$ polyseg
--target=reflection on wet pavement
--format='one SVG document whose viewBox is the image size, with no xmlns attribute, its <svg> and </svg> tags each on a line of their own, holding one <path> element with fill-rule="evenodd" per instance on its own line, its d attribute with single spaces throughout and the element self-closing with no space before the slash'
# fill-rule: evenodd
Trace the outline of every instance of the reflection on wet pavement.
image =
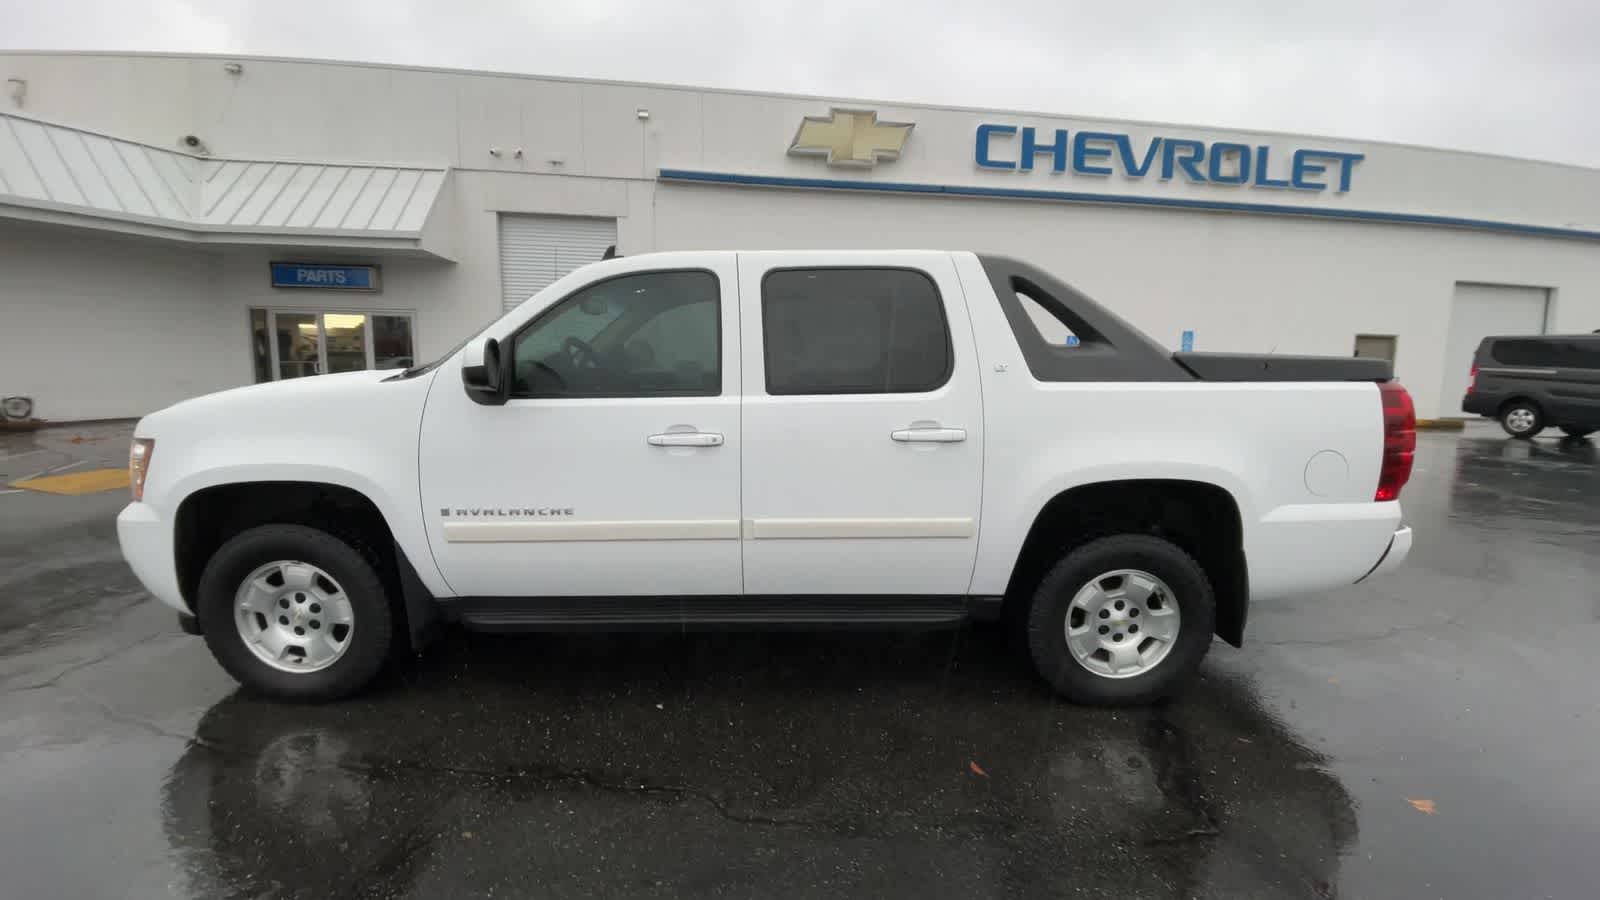
<svg viewBox="0 0 1600 900">
<path fill-rule="evenodd" d="M 1162 897 L 1326 892 L 1355 825 L 1351 802 L 1318 755 L 1301 745 L 1236 683 L 1212 678 L 1184 704 L 1127 713 L 1089 713 L 1055 702 L 1014 662 L 998 634 L 978 632 L 958 636 L 639 636 L 455 641 L 422 671 L 353 706 L 303 709 L 231 697 L 208 710 L 165 784 L 163 819 L 198 894 L 278 892 L 311 897 L 370 889 L 383 895 L 436 896 L 462 885 L 501 892 L 535 884 L 555 895 L 762 895 L 778 884 L 800 896 L 971 896 L 996 890 L 1033 896 L 1067 883 L 1087 892 Z"/>
<path fill-rule="evenodd" d="M 330 706 L 283 706 L 243 696 L 116 561 L 111 521 L 120 498 L 28 498 L 24 521 L 0 520 L 0 855 L 9 896 L 241 897 L 656 896 L 972 897 L 977 896 L 1257 897 L 1592 896 L 1586 858 L 1600 838 L 1600 783 L 1588 775 L 1598 740 L 1594 630 L 1600 611 L 1600 469 L 1592 444 L 1512 443 L 1473 429 L 1465 435 L 1424 435 L 1405 509 L 1419 536 L 1411 562 L 1393 577 L 1321 597 L 1257 604 L 1243 651 L 1218 645 L 1189 692 L 1161 708 L 1115 711 L 1071 707 L 1048 696 L 998 627 L 923 634 L 753 634 L 486 637 L 452 634 L 362 698 Z"/>
</svg>

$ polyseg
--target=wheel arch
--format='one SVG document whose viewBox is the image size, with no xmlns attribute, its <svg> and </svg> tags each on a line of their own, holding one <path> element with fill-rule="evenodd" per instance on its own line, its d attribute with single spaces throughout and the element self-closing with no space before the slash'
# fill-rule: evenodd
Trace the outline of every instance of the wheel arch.
<svg viewBox="0 0 1600 900">
<path fill-rule="evenodd" d="M 1528 405 L 1534 408 L 1541 416 L 1545 416 L 1545 406 L 1537 397 L 1528 393 L 1518 393 L 1509 397 L 1498 405 L 1496 413 L 1497 417 L 1503 416 L 1510 408 L 1519 403 Z"/>
<path fill-rule="evenodd" d="M 433 593 L 426 587 L 379 505 L 369 495 L 351 486 L 330 481 L 265 479 L 222 482 L 203 486 L 185 495 L 175 509 L 173 533 L 173 554 L 180 592 L 189 609 L 197 611 L 196 592 L 207 562 L 228 539 L 251 528 L 269 524 L 301 524 L 332 534 L 355 548 L 374 562 L 394 609 L 396 621 L 415 649 L 423 645 L 438 617 Z M 206 623 L 197 620 L 197 629 L 204 630 Z"/>
<path fill-rule="evenodd" d="M 1004 614 L 1010 617 L 1024 611 L 1035 587 L 1054 561 L 1073 548 L 1100 537 L 1122 533 L 1149 534 L 1172 541 L 1196 559 L 1211 580 L 1216 602 L 1216 635 L 1236 647 L 1242 643 L 1248 608 L 1248 568 L 1244 554 L 1242 506 L 1233 492 L 1213 482 L 1180 478 L 1121 478 L 1082 483 L 1057 492 L 1038 508 L 1018 553 L 1005 591 Z"/>
</svg>

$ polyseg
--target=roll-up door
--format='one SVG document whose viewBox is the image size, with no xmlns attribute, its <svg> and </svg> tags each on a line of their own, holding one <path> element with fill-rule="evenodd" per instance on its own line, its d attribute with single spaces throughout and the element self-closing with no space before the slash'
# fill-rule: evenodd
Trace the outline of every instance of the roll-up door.
<svg viewBox="0 0 1600 900">
<path fill-rule="evenodd" d="M 502 214 L 500 218 L 499 239 L 503 309 L 508 311 L 559 278 L 584 265 L 601 259 L 608 248 L 617 244 L 615 219 L 541 215 Z"/>
</svg>

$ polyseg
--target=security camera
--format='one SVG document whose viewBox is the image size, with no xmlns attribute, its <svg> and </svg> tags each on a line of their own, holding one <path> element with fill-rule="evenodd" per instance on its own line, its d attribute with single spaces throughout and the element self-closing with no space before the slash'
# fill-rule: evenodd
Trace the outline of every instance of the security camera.
<svg viewBox="0 0 1600 900">
<path fill-rule="evenodd" d="M 210 155 L 210 150 L 202 139 L 193 134 L 183 135 L 179 142 L 185 149 L 197 155 L 205 156 Z"/>
<path fill-rule="evenodd" d="M 185 146 L 192 148 L 196 148 L 202 145 L 201 141 L 197 136 L 190 134 L 192 135 L 185 135 L 182 139 Z"/>
</svg>

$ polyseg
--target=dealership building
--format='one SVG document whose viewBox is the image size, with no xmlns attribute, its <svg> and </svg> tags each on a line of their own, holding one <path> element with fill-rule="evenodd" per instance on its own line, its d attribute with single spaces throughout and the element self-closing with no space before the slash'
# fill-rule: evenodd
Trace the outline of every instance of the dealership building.
<svg viewBox="0 0 1600 900">
<path fill-rule="evenodd" d="M 221 56 L 0 52 L 0 395 L 32 398 L 34 416 L 57 421 L 134 417 L 187 397 L 247 383 L 429 360 L 561 275 L 606 254 L 713 248 L 948 248 L 1009 254 L 1029 260 L 1100 300 L 1173 349 L 1390 356 L 1424 417 L 1458 416 L 1473 349 L 1483 335 L 1600 330 L 1600 170 L 1368 141 L 888 102 L 358 64 Z"/>
</svg>

